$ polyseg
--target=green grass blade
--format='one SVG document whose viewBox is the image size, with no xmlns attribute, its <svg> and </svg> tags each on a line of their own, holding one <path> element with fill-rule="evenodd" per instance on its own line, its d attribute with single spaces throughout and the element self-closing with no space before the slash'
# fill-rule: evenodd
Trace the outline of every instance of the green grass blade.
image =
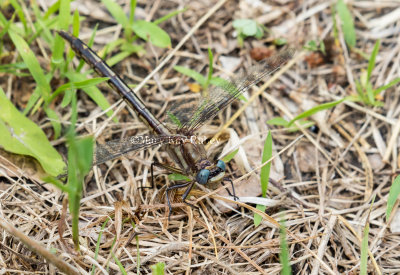
<svg viewBox="0 0 400 275">
<path fill-rule="evenodd" d="M 269 179 L 271 166 L 271 162 L 269 162 L 261 168 L 260 177 L 262 193 L 262 197 L 266 197 L 268 186 Z M 265 141 L 263 150 L 262 159 L 262 163 L 264 163 L 270 159 L 271 159 L 272 155 L 272 136 L 270 130 Z M 254 216 L 254 222 L 255 226 L 258 226 L 261 222 L 262 218 L 259 214 L 255 213 Z M 257 205 L 256 208 L 263 212 L 265 211 L 266 207 L 267 206 L 261 205 Z"/>
<path fill-rule="evenodd" d="M 288 126 L 290 126 L 296 121 L 310 116 L 320 111 L 327 109 L 329 109 L 344 101 L 344 99 L 342 99 L 335 101 L 322 104 L 321 104 L 306 111 L 297 116 L 288 123 Z"/>
<path fill-rule="evenodd" d="M 42 97 L 46 100 L 49 98 L 51 92 L 51 88 L 41 67 L 35 55 L 31 50 L 29 46 L 22 37 L 15 32 L 10 29 L 8 33 L 10 37 L 17 49 L 22 58 L 31 74 L 37 84 Z"/>
<path fill-rule="evenodd" d="M 82 88 L 83 91 L 88 94 L 88 96 L 103 110 L 107 110 L 110 106 L 110 105 L 107 100 L 98 88 L 94 86 L 87 86 Z M 74 72 L 67 72 L 66 75 L 69 80 L 74 83 L 77 83 L 82 82 L 88 80 L 85 76 L 80 73 Z M 112 109 L 105 114 L 110 117 L 113 113 Z M 117 122 L 117 118 L 114 118 L 114 121 Z"/>
<path fill-rule="evenodd" d="M 365 91 L 366 89 L 366 94 L 368 99 L 368 103 L 373 105 L 374 103 L 375 105 L 375 99 L 374 92 L 372 88 L 372 84 L 368 81 L 366 84 Z"/>
<path fill-rule="evenodd" d="M 369 226 L 369 222 L 367 221 L 363 231 L 363 235 L 361 247 L 361 251 L 360 268 L 360 275 L 365 275 L 367 274 L 368 260 L 368 244 Z"/>
<path fill-rule="evenodd" d="M 271 161 L 261 168 L 260 176 L 262 192 L 262 196 L 266 198 L 266 194 L 268 187 L 269 180 L 271 165 Z M 272 155 L 272 136 L 270 130 L 265 141 L 264 146 L 262 157 L 262 163 L 264 163 L 270 159 L 271 159 Z"/>
<path fill-rule="evenodd" d="M 80 19 L 78 10 L 75 10 L 72 18 L 72 34 L 77 37 L 79 36 L 80 23 Z"/>
<path fill-rule="evenodd" d="M 280 261 L 282 267 L 281 272 L 282 275 L 288 275 L 292 274 L 291 269 L 290 263 L 289 254 L 286 237 L 286 229 L 284 220 L 283 219 L 280 225 L 280 246 L 281 250 L 279 255 Z"/>
<path fill-rule="evenodd" d="M 178 66 L 178 65 L 173 67 L 175 70 L 193 79 L 202 86 L 203 86 L 206 84 L 206 80 L 204 76 L 197 72 L 191 69 L 182 66 Z"/>
<path fill-rule="evenodd" d="M 125 14 L 123 10 L 115 1 L 111 0 L 102 0 L 102 2 L 106 7 L 116 21 L 120 24 L 121 24 L 124 29 L 126 29 L 129 25 L 129 20 Z"/>
<path fill-rule="evenodd" d="M 185 11 L 189 9 L 186 6 L 186 8 L 179 10 L 173 11 L 170 13 L 158 19 L 153 21 L 153 23 L 157 25 L 177 15 L 177 14 L 185 12 Z"/>
<path fill-rule="evenodd" d="M 120 270 L 121 274 L 126 275 L 127 275 L 127 273 L 121 262 L 119 260 L 115 255 L 116 254 L 112 253 L 113 258 L 115 262 L 118 266 Z"/>
<path fill-rule="evenodd" d="M 108 80 L 110 78 L 106 77 L 99 77 L 97 78 L 87 79 L 82 81 L 76 82 L 70 82 L 62 85 L 57 88 L 54 92 L 51 97 L 51 100 L 54 100 L 55 96 L 56 97 L 62 92 L 69 89 L 85 89 L 83 88 L 94 86 Z"/>
<path fill-rule="evenodd" d="M 127 57 L 131 55 L 133 53 L 138 51 L 135 49 L 131 51 L 123 51 L 119 53 L 114 55 L 106 61 L 109 66 L 113 66 L 123 60 Z M 138 50 L 142 47 L 138 46 L 137 47 Z"/>
<path fill-rule="evenodd" d="M 388 221 L 394 206 L 397 200 L 400 195 L 400 175 L 398 175 L 395 179 L 392 184 L 389 192 L 389 196 L 387 201 L 386 214 L 386 221 Z"/>
<path fill-rule="evenodd" d="M 94 259 L 95 260 L 97 261 L 98 255 L 100 250 L 101 238 L 105 228 L 110 219 L 111 218 L 107 218 L 102 225 L 102 226 L 99 233 L 96 244 Z M 95 270 L 96 266 L 93 264 L 91 272 L 92 275 L 94 275 Z"/>
<path fill-rule="evenodd" d="M 213 56 L 212 52 L 210 48 L 208 48 L 209 65 L 209 69 L 208 74 L 206 80 L 205 87 L 204 85 L 203 89 L 208 89 L 208 86 L 211 80 L 213 72 Z"/>
<path fill-rule="evenodd" d="M 19 18 L 24 27 L 25 32 L 28 32 L 29 30 L 28 25 L 27 27 L 27 22 L 24 12 L 23 14 L 23 10 L 19 3 L 15 0 L 10 0 L 10 2 Z"/>
<path fill-rule="evenodd" d="M 283 118 L 281 117 L 275 117 L 277 118 L 273 118 L 267 121 L 267 124 L 271 125 L 282 126 L 286 126 L 284 127 L 288 126 L 289 122 Z"/>
<path fill-rule="evenodd" d="M 89 46 L 87 47 L 92 47 L 94 40 L 95 35 L 97 31 L 98 25 L 99 24 L 96 24 L 93 30 L 90 38 L 87 44 Z M 85 63 L 83 59 L 81 59 L 80 62 L 75 71 L 78 72 L 80 72 L 83 67 Z M 77 33 L 76 35 L 78 36 Z"/>
<path fill-rule="evenodd" d="M 223 162 L 227 163 L 233 159 L 237 153 L 238 153 L 239 149 L 237 149 L 235 150 L 224 157 L 223 156 L 222 161 L 225 161 Z"/>
<path fill-rule="evenodd" d="M 361 246 L 360 268 L 360 275 L 365 275 L 367 274 L 368 262 L 368 240 L 369 232 L 370 216 L 375 199 L 375 194 L 374 196 L 371 203 L 366 221 L 363 232 L 363 236 Z"/>
<path fill-rule="evenodd" d="M 40 93 L 39 87 L 36 87 L 29 99 L 27 104 L 23 112 L 24 115 L 27 115 L 35 105 L 36 104 L 37 104 L 39 99 L 41 98 L 40 95 L 41 91 Z"/>
<path fill-rule="evenodd" d="M 378 53 L 380 45 L 380 40 L 378 39 L 375 44 L 373 50 L 369 59 L 369 62 L 367 72 L 367 80 L 369 83 L 371 75 L 374 68 L 375 67 L 376 57 Z"/>
<path fill-rule="evenodd" d="M 129 19 L 129 23 L 131 26 L 134 21 L 134 17 L 136 9 L 137 3 L 137 1 L 135 0 L 131 0 L 130 3 L 130 10 Z"/>
<path fill-rule="evenodd" d="M 57 35 L 55 35 L 52 50 L 52 56 L 51 61 L 53 69 L 56 68 L 60 67 L 64 62 L 64 57 L 63 59 L 65 41 L 64 40 L 61 36 Z M 60 8 L 59 12 L 58 21 L 57 21 L 59 29 L 63 30 L 67 30 L 70 23 L 71 18 L 70 11 L 70 1 L 68 0 L 60 0 Z"/>
<path fill-rule="evenodd" d="M 54 139 L 56 139 L 60 136 L 61 132 L 61 128 L 60 119 L 56 112 L 53 110 L 49 108 L 45 107 L 44 110 L 46 114 L 50 120 L 50 124 L 51 123 L 54 130 Z"/>
<path fill-rule="evenodd" d="M 378 88 L 374 91 L 374 96 L 378 95 L 379 94 L 383 91 L 395 85 L 400 82 L 400 77 L 398 77 L 387 84 Z"/>
</svg>

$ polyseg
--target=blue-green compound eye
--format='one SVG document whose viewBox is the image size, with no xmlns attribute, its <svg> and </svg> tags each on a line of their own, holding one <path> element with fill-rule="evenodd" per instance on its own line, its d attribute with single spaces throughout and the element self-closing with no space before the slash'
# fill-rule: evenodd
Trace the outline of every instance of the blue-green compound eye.
<svg viewBox="0 0 400 275">
<path fill-rule="evenodd" d="M 226 166 L 224 162 L 225 161 L 219 160 L 218 161 L 216 166 L 222 170 L 223 171 L 225 171 L 226 170 Z"/>
<path fill-rule="evenodd" d="M 205 184 L 208 182 L 209 174 L 210 176 L 210 171 L 207 169 L 203 169 L 199 171 L 196 177 L 196 181 L 200 184 L 204 185 Z"/>
</svg>

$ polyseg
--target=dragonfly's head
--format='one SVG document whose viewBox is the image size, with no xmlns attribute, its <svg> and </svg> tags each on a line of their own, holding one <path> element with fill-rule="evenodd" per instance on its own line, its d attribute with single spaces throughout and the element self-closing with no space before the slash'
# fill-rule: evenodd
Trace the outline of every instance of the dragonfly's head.
<svg viewBox="0 0 400 275">
<path fill-rule="evenodd" d="M 203 185 L 209 182 L 211 183 L 221 181 L 223 178 L 225 174 L 226 165 L 225 164 L 222 160 L 218 160 L 216 164 L 211 166 L 206 167 L 198 171 L 198 172 L 196 176 L 196 180 L 198 183 Z"/>
</svg>

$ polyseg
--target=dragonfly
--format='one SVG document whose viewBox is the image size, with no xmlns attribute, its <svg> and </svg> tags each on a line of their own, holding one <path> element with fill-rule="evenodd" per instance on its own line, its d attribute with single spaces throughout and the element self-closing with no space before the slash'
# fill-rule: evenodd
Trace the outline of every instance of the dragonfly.
<svg viewBox="0 0 400 275">
<path fill-rule="evenodd" d="M 112 140 L 103 144 L 97 144 L 94 155 L 93 167 L 129 153 L 157 146 L 163 146 L 177 166 L 172 166 L 156 162 L 151 163 L 151 185 L 154 186 L 153 177 L 153 170 L 155 166 L 174 173 L 182 174 L 188 177 L 190 181 L 174 184 L 166 188 L 165 194 L 168 204 L 170 217 L 172 209 L 168 192 L 174 189 L 186 188 L 182 196 L 182 201 L 188 205 L 194 206 L 186 200 L 189 194 L 195 184 L 205 185 L 209 183 L 219 183 L 230 182 L 232 189 L 232 194 L 228 188 L 227 193 L 236 200 L 233 182 L 229 177 L 225 177 L 226 163 L 220 159 L 213 161 L 207 154 L 204 143 L 200 141 L 195 134 L 198 129 L 213 118 L 252 86 L 256 84 L 277 70 L 285 63 L 293 57 L 295 51 L 291 47 L 277 54 L 262 61 L 257 65 L 252 67 L 245 73 L 237 77 L 225 81 L 223 85 L 211 87 L 206 96 L 194 104 L 181 104 L 180 108 L 171 108 L 171 120 L 178 119 L 175 128 L 164 124 L 152 114 L 142 101 L 124 81 L 121 77 L 112 70 L 94 51 L 78 38 L 64 31 L 58 31 L 59 35 L 67 41 L 78 57 L 83 59 L 98 75 L 108 78 L 107 82 L 137 114 L 140 119 L 146 124 L 152 133 L 148 135 L 134 136 L 124 139 Z"/>
</svg>

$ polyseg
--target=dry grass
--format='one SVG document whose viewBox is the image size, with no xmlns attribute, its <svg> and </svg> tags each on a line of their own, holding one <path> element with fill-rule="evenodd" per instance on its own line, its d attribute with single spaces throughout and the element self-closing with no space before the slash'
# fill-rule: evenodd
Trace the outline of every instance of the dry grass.
<svg viewBox="0 0 400 275">
<path fill-rule="evenodd" d="M 61 240 L 59 235 L 63 195 L 50 184 L 43 184 L 37 166 L 30 160 L 1 152 L 0 205 L 1 225 L 5 230 L 0 231 L 0 271 L 5 274 L 58 273 L 53 264 L 61 260 L 65 272 L 89 273 L 94 263 L 97 274 L 121 272 L 116 257 L 128 273 L 150 273 L 152 264 L 164 262 L 166 274 L 278 274 L 282 268 L 279 262 L 280 243 L 277 222 L 284 216 L 286 221 L 290 260 L 293 274 L 359 274 L 362 233 L 368 218 L 370 224 L 368 274 L 399 274 L 400 268 L 397 206 L 391 222 L 385 220 L 386 205 L 389 189 L 399 168 L 399 88 L 394 87 L 382 92 L 383 107 L 371 107 L 361 103 L 348 101 L 310 117 L 319 129 L 317 135 L 305 129 L 292 133 L 280 127 L 268 128 L 266 120 L 279 116 L 289 119 L 317 105 L 356 93 L 355 82 L 368 65 L 368 61 L 346 47 L 341 28 L 336 40 L 333 35 L 331 7 L 335 2 L 315 1 L 269 1 L 258 7 L 252 6 L 252 1 L 222 1 L 223 5 L 218 8 L 216 1 L 156 1 L 138 1 L 137 16 L 151 21 L 187 5 L 188 10 L 160 25 L 172 38 L 173 47 L 183 41 L 182 47 L 172 52 L 146 45 L 147 53 L 143 57 L 131 56 L 114 67 L 130 83 L 139 83 L 148 75 L 154 75 L 139 92 L 144 101 L 156 116 L 163 118 L 167 103 L 172 104 L 186 88 L 188 79 L 171 69 L 177 63 L 205 73 L 208 46 L 214 51 L 217 73 L 227 75 L 227 69 L 220 64 L 220 57 L 229 56 L 238 57 L 242 68 L 251 66 L 250 50 L 268 46 L 271 53 L 276 50 L 271 43 L 275 38 L 286 38 L 289 45 L 298 49 L 293 62 L 281 70 L 281 76 L 254 100 L 227 129 L 220 128 L 244 103 L 233 103 L 208 126 L 202 128 L 199 134 L 211 137 L 221 130 L 220 139 L 225 143 L 209 148 L 218 156 L 225 147 L 239 146 L 237 157 L 229 164 L 228 173 L 234 180 L 238 197 L 254 197 L 260 195 L 259 169 L 264 141 L 268 129 L 273 130 L 274 154 L 268 198 L 272 199 L 260 227 L 253 226 L 253 213 L 255 205 L 232 201 L 221 187 L 218 193 L 200 189 L 193 190 L 192 200 L 199 209 L 189 208 L 180 202 L 179 190 L 174 197 L 174 209 L 170 222 L 163 194 L 168 179 L 162 171 L 156 170 L 157 188 L 153 190 L 137 189 L 144 183 L 148 185 L 150 165 L 153 159 L 164 162 L 171 162 L 164 151 L 156 149 L 137 153 L 130 158 L 102 165 L 87 177 L 80 213 L 81 253 L 73 251 L 69 214 Z M 399 39 L 400 9 L 397 1 L 356 1 L 348 4 L 355 21 L 358 50 L 369 55 L 377 39 L 381 39 L 381 45 L 372 79 L 373 87 L 380 87 L 400 75 L 400 46 Z M 100 85 L 110 102 L 118 102 L 116 115 L 121 123 L 116 124 L 105 116 L 83 93 L 79 93 L 79 134 L 93 133 L 99 142 L 118 137 L 149 133 L 146 128 L 106 85 Z M 97 51 L 121 35 L 121 30 L 101 4 L 90 1 L 79 1 L 73 5 L 86 18 L 82 23 L 80 38 L 87 41 L 96 22 L 100 25 L 94 47 Z M 233 34 L 232 21 L 238 18 L 252 18 L 272 31 L 262 40 L 247 38 L 242 49 Z M 26 77 L 1 74 L 1 84 L 16 106 L 23 107 L 34 89 Z M 311 40 L 325 41 L 328 56 L 303 51 L 301 47 Z M 31 118 L 50 136 L 51 128 L 41 112 Z M 56 102 L 54 108 L 67 122 L 71 113 Z M 52 142 L 59 151 L 65 153 L 65 140 L 61 138 Z M 169 54 L 172 59 L 156 72 L 157 62 Z M 39 241 L 46 252 L 36 252 L 38 247 L 26 247 L 33 241 Z M 194 27 L 208 11 L 211 15 L 196 31 Z M 233 211 L 221 205 L 223 201 L 239 207 Z M 38 49 L 38 58 L 48 65 L 50 56 L 42 56 Z M 99 252 L 95 261 L 96 244 L 101 231 Z M 56 248 L 56 258 L 44 253 Z M 184 36 L 191 31 L 195 33 L 184 42 Z M 54 90 L 62 83 L 52 83 Z M 140 255 L 140 271 L 136 270 Z"/>
</svg>

